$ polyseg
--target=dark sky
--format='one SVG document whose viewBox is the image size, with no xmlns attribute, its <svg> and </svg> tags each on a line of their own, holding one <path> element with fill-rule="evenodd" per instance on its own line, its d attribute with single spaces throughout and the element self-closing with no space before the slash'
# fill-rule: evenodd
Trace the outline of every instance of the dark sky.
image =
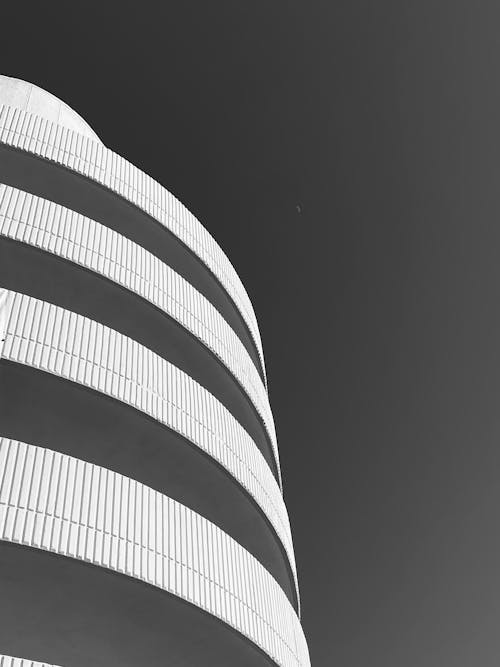
<svg viewBox="0 0 500 667">
<path fill-rule="evenodd" d="M 178 196 L 203 222 L 231 258 L 251 296 L 261 327 L 280 446 L 286 499 L 292 521 L 301 586 L 304 624 L 313 664 L 346 667 L 498 667 L 500 654 L 500 11 L 498 2 L 451 0 L 206 1 L 176 2 L 99 3 L 3 3 L 1 15 L 0 72 L 34 82 L 61 97 L 85 117 L 107 145 L 148 172 Z"/>
</svg>

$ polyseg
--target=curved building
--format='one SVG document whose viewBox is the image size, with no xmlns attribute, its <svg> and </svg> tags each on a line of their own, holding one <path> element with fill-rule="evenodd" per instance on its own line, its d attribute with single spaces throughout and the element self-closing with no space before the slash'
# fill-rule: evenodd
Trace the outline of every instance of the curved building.
<svg viewBox="0 0 500 667">
<path fill-rule="evenodd" d="M 245 289 L 225 254 L 196 218 L 161 185 L 106 147 L 83 119 L 53 95 L 18 79 L 0 78 L 0 666 L 57 665 L 64 667 L 156 666 L 307 667 L 310 659 L 299 619 L 299 596 L 290 525 L 282 494 L 276 433 L 268 398 L 262 348 L 256 319 Z"/>
</svg>

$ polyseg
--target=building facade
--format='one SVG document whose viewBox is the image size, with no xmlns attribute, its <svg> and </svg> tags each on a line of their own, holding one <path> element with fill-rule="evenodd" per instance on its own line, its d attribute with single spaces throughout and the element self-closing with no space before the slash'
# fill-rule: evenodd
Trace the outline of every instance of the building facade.
<svg viewBox="0 0 500 667">
<path fill-rule="evenodd" d="M 308 667 L 309 657 L 299 618 L 299 595 L 290 526 L 283 498 L 275 429 L 268 398 L 262 347 L 255 315 L 245 289 L 225 254 L 197 219 L 160 184 L 107 148 L 82 118 L 53 95 L 21 80 L 0 76 L 0 665 L 123 666 L 135 665 Z"/>
</svg>

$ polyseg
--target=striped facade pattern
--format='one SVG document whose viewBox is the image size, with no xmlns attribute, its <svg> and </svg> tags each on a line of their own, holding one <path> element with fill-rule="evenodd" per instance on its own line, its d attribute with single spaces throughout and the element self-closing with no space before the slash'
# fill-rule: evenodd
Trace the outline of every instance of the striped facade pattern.
<svg viewBox="0 0 500 667">
<path fill-rule="evenodd" d="M 231 658 L 245 646 L 245 665 L 271 662 L 282 667 L 310 667 L 307 644 L 300 623 L 300 601 L 290 522 L 283 498 L 276 431 L 268 396 L 262 346 L 257 322 L 249 297 L 229 259 L 201 223 L 165 188 L 100 142 L 42 117 L 0 102 L 0 144 L 45 159 L 15 162 L 14 186 L 0 184 L 0 232 L 2 252 L 9 253 L 0 290 L 0 356 L 2 372 L 15 386 L 7 428 L 0 427 L 0 538 L 17 557 L 19 548 L 41 560 L 41 551 L 67 557 L 78 571 L 84 562 L 122 575 L 124 598 L 129 599 L 131 578 L 150 585 L 139 590 L 164 605 L 157 617 L 164 622 L 163 611 L 178 615 L 179 598 L 191 604 L 193 645 L 202 651 L 178 664 L 205 664 L 204 641 L 213 641 L 213 655 L 225 656 L 220 667 L 236 662 Z M 88 212 L 100 222 L 71 210 L 73 194 L 63 198 L 66 207 L 22 190 L 23 186 L 37 192 L 35 180 L 24 184 L 22 170 L 27 163 L 37 176 L 73 171 L 115 194 Z M 34 430 L 15 432 L 26 413 L 22 403 L 28 375 L 36 387 L 50 387 L 44 400 L 33 411 Z M 106 323 L 116 327 L 129 304 L 136 317 L 127 333 L 139 338 L 138 328 L 150 322 L 152 335 L 136 340 L 68 308 L 79 309 L 99 321 L 107 307 L 116 309 Z M 0 650 L 72 667 L 71 652 L 46 654 L 0 644 Z M 171 241 L 163 261 L 154 255 L 151 239 L 169 238 L 172 233 L 192 254 Z M 57 667 L 46 663 L 0 655 L 0 667 Z M 146 222 L 140 211 L 161 224 L 153 237 L 137 235 L 132 225 Z M 119 223 L 120 198 L 136 207 L 124 230 Z M 234 304 L 251 337 L 259 358 L 249 346 L 248 336 L 223 295 L 220 302 L 220 286 Z M 96 191 L 73 177 L 57 182 L 75 184 L 74 198 Z M 124 289 L 177 323 L 180 328 L 148 311 L 142 302 L 127 300 Z M 156 435 L 143 457 L 144 425 L 154 426 Z M 211 392 L 166 358 L 173 349 L 174 360 L 211 388 Z M 71 438 L 74 414 L 78 414 L 79 438 L 62 454 Z M 98 308 L 89 307 L 97 285 L 106 287 Z M 185 498 L 175 488 L 187 481 L 198 486 Z M 276 464 L 277 477 L 256 443 L 268 454 L 266 438 Z M 208 639 L 201 621 L 208 614 L 215 618 Z M 95 393 L 68 391 L 62 381 L 85 387 Z M 225 642 L 230 627 L 247 640 Z M 175 443 L 175 455 L 164 449 L 163 433 Z M 63 291 L 53 289 L 55 276 L 69 280 Z M 79 266 L 110 282 L 101 284 L 75 267 Z M 251 549 L 251 553 L 217 525 L 218 521 Z M 85 289 L 85 298 L 72 307 L 72 294 Z M 184 279 L 182 261 L 198 263 Z M 144 461 L 159 477 L 137 472 Z M 86 430 L 89 410 L 96 409 L 96 421 Z M 61 438 L 61 411 L 69 408 Z M 178 655 L 185 654 L 186 642 L 180 637 Z M 209 299 L 221 305 L 232 326 Z M 189 504 L 194 497 L 196 512 L 169 495 Z M 149 239 L 151 253 L 141 245 L 141 238 Z M 86 664 L 87 656 L 80 653 L 75 663 Z M 103 447 L 109 457 L 95 462 Z M 108 398 L 139 412 L 125 411 Z M 163 480 L 165 461 L 169 469 L 168 481 Z M 95 448 L 87 451 L 88 432 Z M 214 293 L 211 275 L 220 283 Z M 38 371 L 22 374 L 20 366 Z M 192 477 L 183 473 L 192 464 Z M 167 265 L 171 256 L 177 271 Z M 172 636 L 165 632 L 166 648 Z M 45 281 L 36 282 L 42 270 Z"/>
<path fill-rule="evenodd" d="M 2 438 L 0 447 L 0 539 L 18 543 L 72 557 L 132 576 L 183 598 L 214 615 L 253 641 L 282 667 L 299 667 L 308 664 L 308 652 L 298 618 L 281 588 L 256 559 L 216 526 L 179 503 L 135 481 L 95 465 L 46 449 Z"/>
<path fill-rule="evenodd" d="M 189 376 L 161 357 L 133 340 L 101 324 L 67 310 L 25 295 L 9 292 L 8 313 L 2 355 L 4 359 L 36 368 L 62 377 L 108 395 L 141 411 L 180 434 L 214 458 L 244 487 L 262 509 L 282 541 L 295 577 L 296 572 L 289 520 L 285 505 L 277 483 L 263 456 L 247 433 L 222 404 Z"/>
<path fill-rule="evenodd" d="M 16 658 L 4 655 L 0 655 L 0 667 L 58 667 L 55 665 L 50 665 L 47 663 L 38 662 L 26 659 Z"/>
<path fill-rule="evenodd" d="M 217 278 L 235 303 L 251 333 L 265 371 L 263 352 L 257 321 L 249 297 L 234 268 L 221 248 L 196 218 L 169 192 L 153 179 L 123 158 L 96 141 L 33 114 L 2 104 L 0 108 L 0 142 L 58 163 L 99 183 L 132 203 L 165 226 L 199 257 Z"/>
<path fill-rule="evenodd" d="M 0 235 L 29 244 L 87 268 L 117 283 L 145 299 L 174 319 L 194 335 L 221 360 L 246 392 L 265 425 L 278 464 L 278 456 L 275 428 L 266 389 L 247 351 L 235 333 L 209 301 L 176 272 L 142 247 L 103 225 L 66 208 L 12 187 L 0 185 Z"/>
</svg>

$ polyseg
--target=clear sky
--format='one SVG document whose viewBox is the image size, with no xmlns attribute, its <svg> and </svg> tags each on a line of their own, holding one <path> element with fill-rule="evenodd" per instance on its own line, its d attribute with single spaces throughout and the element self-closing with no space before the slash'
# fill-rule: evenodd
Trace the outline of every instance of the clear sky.
<svg viewBox="0 0 500 667">
<path fill-rule="evenodd" d="M 499 667 L 500 649 L 500 10 L 498 2 L 453 0 L 193 1 L 175 2 L 76 2 L 4 3 L 1 11 L 0 72 L 36 83 L 64 99 L 84 117 L 107 144 L 168 187 L 198 216 L 230 256 L 249 292 L 260 322 L 282 461 L 285 495 L 292 521 L 302 594 L 303 620 L 314 666 L 363 667 Z"/>
</svg>

